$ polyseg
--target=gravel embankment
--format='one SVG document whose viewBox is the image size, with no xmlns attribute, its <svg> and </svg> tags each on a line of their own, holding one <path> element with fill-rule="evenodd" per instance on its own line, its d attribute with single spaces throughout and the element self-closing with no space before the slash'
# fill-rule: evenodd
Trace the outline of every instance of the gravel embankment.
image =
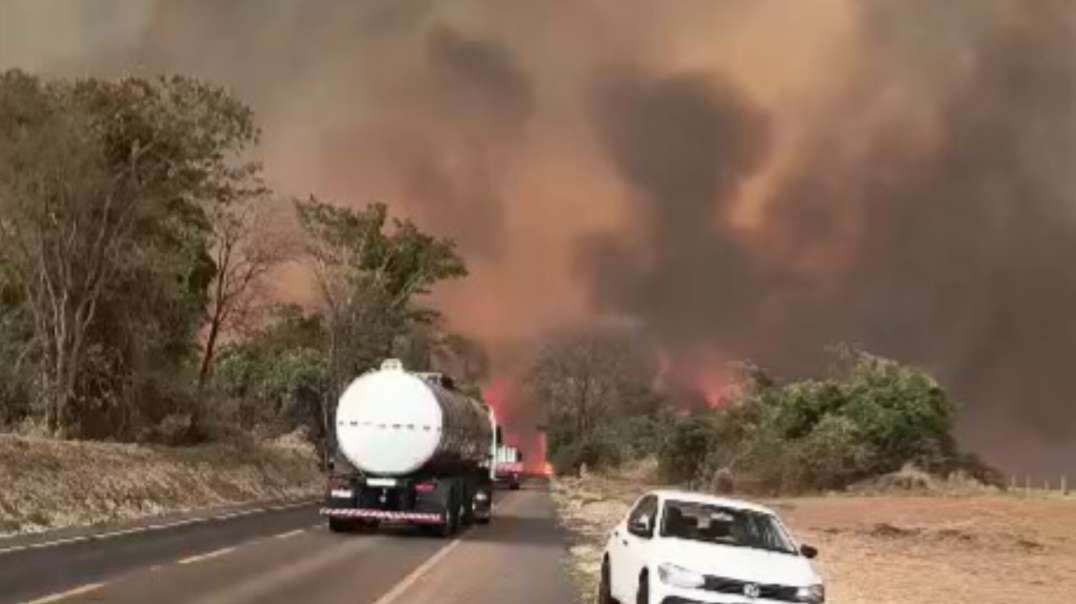
<svg viewBox="0 0 1076 604">
<path fill-rule="evenodd" d="M 295 434 L 257 445 L 212 444 L 178 448 L 115 443 L 64 441 L 0 434 L 0 536 L 56 528 L 125 520 L 172 512 L 253 501 L 307 497 L 319 492 L 324 487 L 314 451 Z"/>
</svg>

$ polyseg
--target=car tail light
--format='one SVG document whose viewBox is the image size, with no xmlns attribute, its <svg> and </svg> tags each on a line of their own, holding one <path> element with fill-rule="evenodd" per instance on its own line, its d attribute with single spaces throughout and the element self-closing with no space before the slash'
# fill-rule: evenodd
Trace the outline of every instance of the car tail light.
<svg viewBox="0 0 1076 604">
<path fill-rule="evenodd" d="M 349 477 L 345 475 L 331 475 L 329 478 L 329 489 L 346 489 L 351 487 L 351 482 Z"/>
<path fill-rule="evenodd" d="M 422 493 L 428 493 L 433 492 L 436 488 L 436 484 L 432 482 L 423 482 L 415 485 L 415 491 Z"/>
</svg>

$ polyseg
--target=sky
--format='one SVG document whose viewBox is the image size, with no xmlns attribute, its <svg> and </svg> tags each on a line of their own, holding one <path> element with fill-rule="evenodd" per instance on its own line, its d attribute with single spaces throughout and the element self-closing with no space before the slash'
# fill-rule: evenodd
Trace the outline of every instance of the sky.
<svg viewBox="0 0 1076 604">
<path fill-rule="evenodd" d="M 707 391 L 722 387 L 725 362 L 747 358 L 784 376 L 816 373 L 826 346 L 845 341 L 928 369 L 963 403 L 960 442 L 1009 470 L 1076 471 L 1076 371 L 1072 370 L 1076 319 L 1076 14 L 1066 0 L 852 1 L 715 0 L 373 1 L 350 2 L 265 0 L 165 2 L 0 0 L 0 68 L 16 67 L 55 77 L 190 74 L 221 84 L 251 105 L 264 132 L 258 153 L 277 191 L 357 206 L 379 200 L 433 232 L 456 238 L 473 274 L 435 292 L 451 327 L 486 344 L 498 376 L 517 373 L 534 341 L 549 332 L 606 321 L 633 326 L 678 379 Z M 277 278 L 280 297 L 310 302 L 311 286 L 302 267 L 290 267 Z"/>
</svg>

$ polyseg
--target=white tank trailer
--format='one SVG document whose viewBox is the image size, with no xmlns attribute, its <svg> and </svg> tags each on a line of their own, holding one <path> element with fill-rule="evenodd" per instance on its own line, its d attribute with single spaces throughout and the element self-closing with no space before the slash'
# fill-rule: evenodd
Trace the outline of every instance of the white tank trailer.
<svg viewBox="0 0 1076 604">
<path fill-rule="evenodd" d="M 326 506 L 321 511 L 335 532 L 374 527 L 383 522 L 421 525 L 444 537 L 473 522 L 486 523 L 491 519 L 495 457 L 501 435 L 490 407 L 454 389 L 452 382 L 439 374 L 406 372 L 399 360 L 389 359 L 378 370 L 367 372 L 353 381 L 339 399 L 334 418 L 336 448 L 352 467 L 343 471 L 331 466 Z"/>
</svg>

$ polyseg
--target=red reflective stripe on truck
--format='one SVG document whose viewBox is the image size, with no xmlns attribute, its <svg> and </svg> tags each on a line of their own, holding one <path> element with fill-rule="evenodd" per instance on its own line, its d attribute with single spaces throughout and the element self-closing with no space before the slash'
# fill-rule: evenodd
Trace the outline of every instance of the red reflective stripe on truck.
<svg viewBox="0 0 1076 604">
<path fill-rule="evenodd" d="M 443 523 L 443 517 L 439 514 L 404 512 L 399 512 L 369 509 L 335 508 L 322 508 L 319 514 L 327 516 L 347 518 L 357 518 L 374 519 L 420 523 L 439 524 Z"/>
</svg>

